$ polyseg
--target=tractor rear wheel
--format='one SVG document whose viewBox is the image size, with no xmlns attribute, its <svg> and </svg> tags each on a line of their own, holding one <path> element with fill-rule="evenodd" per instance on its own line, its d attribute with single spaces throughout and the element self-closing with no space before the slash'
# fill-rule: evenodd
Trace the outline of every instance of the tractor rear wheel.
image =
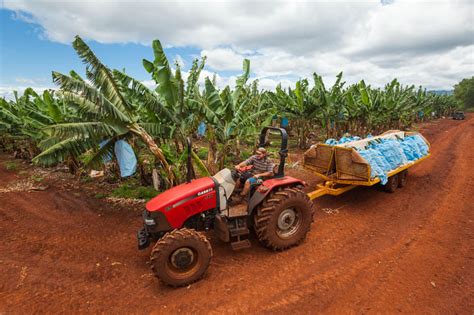
<svg viewBox="0 0 474 315">
<path fill-rule="evenodd" d="M 275 250 L 283 250 L 296 245 L 303 241 L 310 229 L 311 224 L 313 220 L 314 208 L 313 204 L 305 193 L 300 189 L 295 187 L 293 188 L 285 188 L 279 191 L 270 193 L 257 210 L 254 216 L 254 227 L 259 240 L 266 247 Z"/>
<path fill-rule="evenodd" d="M 388 179 L 387 183 L 383 186 L 385 191 L 391 193 L 395 192 L 395 191 L 399 184 L 399 178 L 397 174 L 388 178 Z"/>
<path fill-rule="evenodd" d="M 209 265 L 212 254 L 212 249 L 210 243 L 204 235 L 194 230 L 185 229 L 174 230 L 164 235 L 154 246 L 151 253 L 151 267 L 154 275 L 168 285 L 173 286 L 184 286 L 199 280 L 205 273 Z"/>
</svg>

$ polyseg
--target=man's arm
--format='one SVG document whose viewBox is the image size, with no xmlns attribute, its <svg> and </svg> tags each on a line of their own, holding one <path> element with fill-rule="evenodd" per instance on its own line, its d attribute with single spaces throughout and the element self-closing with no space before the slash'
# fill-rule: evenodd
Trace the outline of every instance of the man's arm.
<svg viewBox="0 0 474 315">
<path fill-rule="evenodd" d="M 246 160 L 245 160 L 237 165 L 235 165 L 235 169 L 239 169 L 245 166 L 251 165 L 252 163 L 251 164 L 252 160 L 252 157 L 251 157 Z"/>
<path fill-rule="evenodd" d="M 257 178 L 262 177 L 273 176 L 273 172 L 265 172 L 263 173 L 255 174 L 253 177 Z"/>
</svg>

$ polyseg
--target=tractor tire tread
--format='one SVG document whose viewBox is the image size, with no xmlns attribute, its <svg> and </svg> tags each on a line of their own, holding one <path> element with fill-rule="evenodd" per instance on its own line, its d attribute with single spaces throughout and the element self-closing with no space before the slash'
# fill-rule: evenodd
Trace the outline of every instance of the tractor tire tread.
<svg viewBox="0 0 474 315">
<path fill-rule="evenodd" d="M 151 265 L 151 269 L 155 277 L 159 278 L 163 281 L 160 276 L 158 271 L 153 263 L 154 261 L 158 259 L 159 253 L 165 248 L 171 246 L 178 241 L 196 239 L 202 242 L 206 247 L 208 251 L 211 259 L 213 255 L 212 247 L 210 243 L 203 233 L 191 229 L 183 228 L 181 229 L 176 229 L 166 233 L 161 239 L 156 242 L 151 252 L 150 257 Z M 191 281 L 184 284 L 175 284 L 166 282 L 167 285 L 174 287 L 178 287 L 190 284 L 195 282 L 202 278 L 204 273 L 197 278 Z"/>
<path fill-rule="evenodd" d="M 309 230 L 314 217 L 314 205 L 304 192 L 300 189 L 288 188 L 284 188 L 280 191 L 272 192 L 271 194 L 262 204 L 257 210 L 254 217 L 255 229 L 258 238 L 263 245 L 268 248 L 276 251 L 280 251 L 299 244 L 305 239 L 306 235 Z M 288 245 L 279 244 L 274 240 L 273 229 L 268 228 L 268 222 L 279 208 L 287 199 L 300 199 L 300 202 L 304 202 L 305 206 L 309 208 L 309 214 L 311 217 L 308 224 L 303 224 L 303 228 L 304 230 L 297 239 L 292 244 Z"/>
</svg>

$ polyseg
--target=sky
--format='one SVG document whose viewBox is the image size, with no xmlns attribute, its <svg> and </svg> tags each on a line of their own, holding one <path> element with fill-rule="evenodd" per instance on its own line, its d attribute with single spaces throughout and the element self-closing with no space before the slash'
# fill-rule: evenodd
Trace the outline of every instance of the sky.
<svg viewBox="0 0 474 315">
<path fill-rule="evenodd" d="M 0 96 L 11 97 L 13 91 L 32 87 L 39 91 L 54 87 L 51 78 L 51 71 L 84 73 L 84 66 L 70 45 L 75 35 L 81 36 L 103 62 L 111 68 L 123 70 L 150 87 L 155 86 L 149 75 L 142 67 L 142 58 L 153 60 L 151 43 L 155 38 L 160 40 L 171 63 L 178 62 L 185 71 L 189 69 L 193 59 L 207 56 L 206 66 L 201 79 L 215 75 L 218 86 L 234 85 L 235 79 L 241 72 L 243 58 L 251 61 L 251 80 L 258 80 L 261 89 L 273 90 L 277 84 L 292 86 L 301 78 L 312 78 L 313 72 L 322 75 L 326 85 L 332 84 L 337 74 L 343 70 L 345 82 L 354 83 L 363 79 L 372 86 L 381 87 L 396 77 L 403 84 L 423 86 L 430 90 L 451 90 L 455 84 L 464 78 L 474 76 L 474 1 L 403 1 L 399 0 L 365 1 L 231 1 L 122 1 L 86 0 L 78 1 L 0 0 Z"/>
</svg>

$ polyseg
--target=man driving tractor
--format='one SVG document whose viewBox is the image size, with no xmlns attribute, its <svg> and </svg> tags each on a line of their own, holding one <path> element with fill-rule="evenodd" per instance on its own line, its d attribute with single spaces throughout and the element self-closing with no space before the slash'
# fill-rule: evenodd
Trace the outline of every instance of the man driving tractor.
<svg viewBox="0 0 474 315">
<path fill-rule="evenodd" d="M 243 167 L 249 166 L 253 166 L 250 170 L 243 173 L 240 180 L 237 184 L 239 187 L 242 183 L 240 182 L 245 182 L 244 186 L 240 194 L 240 201 L 244 201 L 246 195 L 249 193 L 251 185 L 257 183 L 258 179 L 264 179 L 262 178 L 273 176 L 274 163 L 268 158 L 268 154 L 266 148 L 260 147 L 256 150 L 256 154 L 252 156 L 246 160 L 235 166 L 235 170 L 242 171 Z"/>
</svg>

